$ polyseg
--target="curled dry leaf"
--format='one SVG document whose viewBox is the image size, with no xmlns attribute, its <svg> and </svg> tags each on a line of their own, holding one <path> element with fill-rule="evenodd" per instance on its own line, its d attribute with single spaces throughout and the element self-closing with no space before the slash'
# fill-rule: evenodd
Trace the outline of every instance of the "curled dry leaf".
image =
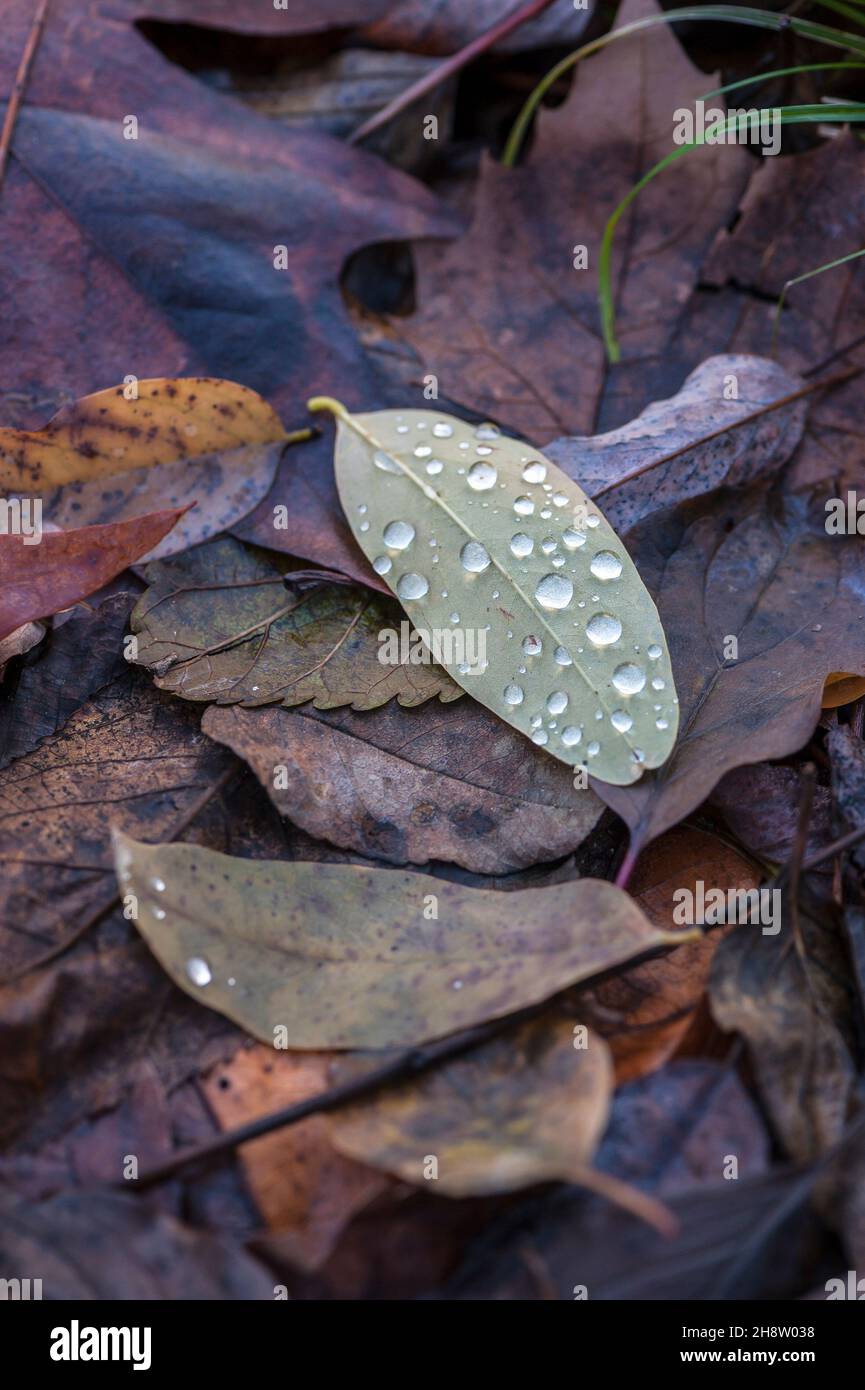
<svg viewBox="0 0 865 1390">
<path fill-rule="evenodd" d="M 582 490 L 539 453 L 488 425 L 477 427 L 434 411 L 385 411 L 354 416 L 336 402 L 317 397 L 310 408 L 331 409 L 338 418 L 335 472 L 342 507 L 360 546 L 428 640 L 453 629 L 484 642 L 470 656 L 436 651 L 452 679 L 504 720 L 567 765 L 587 763 L 598 780 L 628 785 L 669 757 L 678 727 L 678 706 L 664 634 L 655 606 L 622 542 Z"/>
<path fill-rule="evenodd" d="M 260 395 L 237 383 L 204 377 L 151 379 L 98 392 L 62 408 L 41 430 L 0 429 L 0 487 L 19 493 L 41 493 L 45 517 L 64 527 L 120 521 L 169 503 L 182 509 L 196 502 L 195 511 L 160 545 L 153 544 L 151 557 L 175 553 L 241 520 L 270 489 L 288 437 L 277 414 Z"/>
<path fill-rule="evenodd" d="M 509 1192 L 531 1184 L 553 1180 L 578 1180 L 593 1156 L 606 1123 L 613 1081 L 612 1064 L 606 1043 L 591 1033 L 578 1048 L 570 1019 L 548 1018 L 533 1020 L 506 1037 L 495 1039 L 446 1065 L 361 1104 L 347 1107 L 329 1117 L 330 1137 L 339 1151 L 419 1185 L 429 1185 L 437 1193 L 460 1197 Z"/>
<path fill-rule="evenodd" d="M 182 509 L 160 511 L 113 524 L 45 533 L 37 545 L 28 545 L 25 537 L 18 535 L 0 535 L 0 640 L 24 624 L 54 614 L 96 591 L 157 545 L 183 514 Z"/>
<path fill-rule="evenodd" d="M 301 590 L 287 585 L 278 570 L 263 556 L 252 553 L 236 541 L 225 538 L 148 568 L 149 587 L 132 614 L 131 627 L 137 638 L 136 661 L 155 672 L 157 686 L 190 700 L 254 707 L 277 702 L 289 707 L 312 700 L 319 710 L 350 704 L 355 709 L 372 709 L 396 697 L 402 706 L 414 706 L 437 696 L 443 702 L 460 698 L 462 691 L 438 665 L 410 660 L 412 647 L 406 627 L 405 659 L 383 665 L 380 632 L 398 630 L 403 616 L 395 604 L 356 587 L 325 583 Z M 429 656 L 418 639 L 413 644 L 415 654 Z"/>
<path fill-rule="evenodd" d="M 789 459 L 802 435 L 809 401 L 802 399 L 768 411 L 763 408 L 800 390 L 803 382 L 774 362 L 756 356 L 722 355 L 708 358 L 690 373 L 679 391 L 670 398 L 650 403 L 636 418 L 617 429 L 590 437 L 562 437 L 545 446 L 545 453 L 602 507 L 611 525 L 623 534 L 653 512 L 720 487 L 745 484 L 760 475 L 767 475 Z"/>
<path fill-rule="evenodd" d="M 189 845 L 146 845 L 117 834 L 116 861 L 121 890 L 138 898 L 138 928 L 176 984 L 205 1004 L 228 1016 L 260 1040 L 295 1048 L 377 1048 L 421 1043 L 536 1003 L 570 985 L 658 947 L 678 944 L 690 935 L 656 930 L 627 896 L 608 882 L 589 879 L 511 894 L 474 889 L 417 874 L 334 864 L 243 861 Z M 426 917 L 433 904 L 439 916 Z"/>
</svg>

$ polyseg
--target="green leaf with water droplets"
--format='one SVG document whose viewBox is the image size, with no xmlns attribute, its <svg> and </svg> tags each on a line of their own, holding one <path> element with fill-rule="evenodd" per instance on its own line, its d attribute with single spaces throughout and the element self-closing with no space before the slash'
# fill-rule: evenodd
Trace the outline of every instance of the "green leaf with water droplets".
<svg viewBox="0 0 865 1390">
<path fill-rule="evenodd" d="M 537 450 L 486 425 L 476 426 L 433 410 L 393 410 L 354 415 L 330 398 L 315 398 L 309 408 L 331 410 L 337 418 L 335 469 L 341 504 L 357 541 L 453 679 L 474 697 L 553 756 L 571 765 L 585 765 L 598 780 L 625 786 L 668 759 L 676 738 L 678 707 L 669 654 L 658 612 L 620 538 L 582 489 Z"/>
</svg>

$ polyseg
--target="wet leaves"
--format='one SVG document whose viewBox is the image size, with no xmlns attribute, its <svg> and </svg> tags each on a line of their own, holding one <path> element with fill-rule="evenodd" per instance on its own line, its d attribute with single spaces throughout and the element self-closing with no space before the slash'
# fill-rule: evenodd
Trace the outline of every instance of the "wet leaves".
<svg viewBox="0 0 865 1390">
<path fill-rule="evenodd" d="M 415 874 L 350 866 L 248 863 L 186 845 L 144 845 L 121 835 L 116 842 L 117 871 L 122 892 L 136 894 L 139 930 L 177 984 L 204 1003 L 235 1020 L 260 1040 L 297 1049 L 381 1047 L 420 1043 L 524 1007 L 632 957 L 681 940 L 681 935 L 654 929 L 627 896 L 603 881 L 587 880 L 508 895 L 472 889 Z"/>
<path fill-rule="evenodd" d="M 323 583 L 295 587 L 274 565 L 231 539 L 223 539 L 170 562 L 149 567 L 150 586 L 132 614 L 131 629 L 137 640 L 135 660 L 154 671 L 157 685 L 189 700 L 254 707 L 276 702 L 288 707 L 311 701 L 321 710 L 347 705 L 359 710 L 375 708 L 395 697 L 402 706 L 414 706 L 436 697 L 445 702 L 459 698 L 463 691 L 434 663 L 395 605 L 356 587 Z M 404 660 L 382 662 L 388 634 L 399 649 L 401 638 Z"/>
<path fill-rule="evenodd" d="M 487 426 L 474 427 L 434 411 L 393 411 L 353 416 L 334 401 L 316 399 L 311 408 L 332 410 L 337 417 L 336 476 L 343 510 L 361 547 L 455 680 L 487 707 L 562 762 L 589 766 L 597 780 L 627 785 L 668 758 L 678 728 L 678 705 L 663 631 L 655 608 L 624 545 L 585 493 L 539 453 Z M 445 633 L 463 641 L 444 646 Z"/>
<path fill-rule="evenodd" d="M 613 207 L 670 143 L 671 112 L 751 69 L 748 42 L 721 76 L 709 27 L 661 29 L 607 49 L 557 82 L 514 169 L 495 162 L 505 130 L 548 57 L 609 17 L 556 2 L 360 148 L 344 139 L 372 105 L 513 10 L 513 0 L 323 0 L 277 8 L 192 0 L 51 5 L 15 127 L 0 200 L 0 271 L 8 328 L 1 345 L 0 493 L 41 500 L 47 533 L 39 547 L 0 537 L 0 1144 L 2 1274 L 37 1252 L 46 1297 L 273 1298 L 276 1278 L 297 1298 L 478 1298 L 607 1298 L 823 1297 L 825 1273 L 859 1263 L 863 1245 L 861 1101 L 865 941 L 863 755 L 865 572 L 855 499 L 861 489 L 862 259 L 792 287 L 774 333 L 775 302 L 785 283 L 865 240 L 861 142 L 787 130 L 781 160 L 718 146 L 701 149 L 640 194 L 616 240 L 613 276 L 624 361 L 604 363 L 595 297 L 601 229 Z M 119 1177 L 125 1154 L 150 1164 L 320 1093 L 395 1058 L 400 1082 L 232 1149 L 237 1161 L 188 1168 L 148 1196 L 81 1192 Z M 673 914 L 683 895 L 753 887 L 778 871 L 787 890 L 779 921 L 683 931 Z M 419 630 L 484 633 L 492 692 L 451 653 L 426 664 Z M 308 438 L 306 400 L 326 392 L 348 402 L 339 440 L 340 507 L 329 423 Z M 12 5 L 0 32 L 0 69 L 11 91 L 33 10 Z M 621 624 L 587 683 L 580 675 L 596 611 Z M 607 698 L 623 641 L 646 682 L 614 706 Z M 633 1220 L 660 1198 L 676 1211 L 680 1233 L 663 1241 Z M 799 60 L 799 40 L 761 37 L 759 72 Z M 830 101 L 856 74 L 807 76 Z M 132 534 L 170 512 L 182 514 L 162 538 Z M 617 20 L 657 13 L 654 0 L 629 0 Z M 683 706 L 679 737 L 665 707 L 675 682 Z M 846 534 L 826 529 L 832 502 L 845 502 Z M 569 605 L 544 608 L 564 577 L 574 586 Z M 670 639 L 652 658 L 646 614 Z M 111 832 L 128 855 L 118 893 Z M 501 702 L 512 685 L 524 694 L 510 723 Z M 659 744 L 634 737 L 644 718 Z"/>
</svg>

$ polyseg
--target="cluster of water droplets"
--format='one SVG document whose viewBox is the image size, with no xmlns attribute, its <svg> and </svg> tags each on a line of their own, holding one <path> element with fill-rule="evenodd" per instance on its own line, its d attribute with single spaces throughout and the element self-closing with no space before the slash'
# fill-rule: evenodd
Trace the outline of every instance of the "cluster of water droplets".
<svg viewBox="0 0 865 1390">
<path fill-rule="evenodd" d="M 525 487 L 511 504 L 517 524 L 509 540 L 510 555 L 519 562 L 546 560 L 549 570 L 532 580 L 531 597 L 542 610 L 559 618 L 592 605 L 592 611 L 572 622 L 578 633 L 575 649 L 577 658 L 613 647 L 623 641 L 623 623 L 616 613 L 615 590 L 625 568 L 622 556 L 608 545 L 592 547 L 592 532 L 601 525 L 601 518 L 581 504 L 572 517 L 565 511 L 573 499 L 547 481 L 548 467 L 543 459 L 527 456 L 522 460 L 521 479 Z M 419 422 L 414 427 L 433 441 L 407 445 L 404 457 L 420 462 L 430 477 L 454 468 L 480 507 L 494 506 L 496 490 L 507 485 L 499 480 L 494 445 L 500 434 L 494 425 L 482 425 L 473 431 L 473 438 L 457 442 L 466 466 L 446 464 L 435 455 L 435 439 L 452 439 L 455 427 L 447 421 Z M 654 693 L 665 690 L 665 680 L 646 671 L 664 654 L 659 644 L 652 643 L 641 660 L 638 650 L 616 664 L 608 681 L 623 703 L 606 714 L 598 709 L 595 720 L 607 718 L 616 734 L 627 735 L 634 729 L 637 710 L 626 706 L 649 686 Z M 582 744 L 588 758 L 596 757 L 602 747 L 599 738 L 584 738 L 584 726 L 557 722 L 570 703 L 565 692 L 552 688 L 544 699 L 544 712 L 530 715 L 531 738 L 540 745 L 547 744 L 552 731 L 569 750 Z M 407 521 L 396 517 L 382 529 L 383 552 L 372 561 L 377 574 L 390 575 L 395 562 L 406 558 L 416 540 L 415 528 Z M 402 601 L 418 601 L 430 592 L 430 577 L 420 569 L 406 569 L 397 576 L 395 590 Z M 467 576 L 482 575 L 493 563 L 484 543 L 472 538 L 463 545 L 458 558 Z M 526 690 L 520 679 L 528 674 L 529 667 L 520 663 L 502 690 L 503 705 L 513 711 L 526 702 Z M 524 660 L 541 659 L 543 639 L 529 633 L 519 641 Z M 372 456 L 375 467 L 397 474 L 404 469 L 392 455 L 380 450 Z M 553 649 L 553 660 L 560 669 L 573 665 L 574 655 L 560 644 Z M 654 703 L 655 728 L 669 728 L 669 711 Z M 411 426 L 398 422 L 397 433 L 411 434 Z M 645 756 L 636 747 L 630 756 L 641 763 Z M 533 534 L 538 522 L 554 523 Z M 438 496 L 431 487 L 424 485 L 427 496 Z M 591 581 L 596 581 L 599 592 L 591 593 Z"/>
<path fill-rule="evenodd" d="M 166 911 L 161 904 L 161 896 L 166 892 L 167 886 L 165 881 L 159 874 L 154 874 L 147 880 L 145 900 L 146 905 L 154 919 L 160 922 L 166 919 Z M 209 962 L 202 956 L 191 956 L 184 963 L 184 972 L 188 980 L 198 988 L 204 988 L 213 982 L 213 973 Z M 117 873 L 122 884 L 126 887 L 132 885 L 132 857 L 126 847 L 117 850 Z M 234 977 L 228 977 L 226 982 L 229 987 L 235 987 L 237 982 Z"/>
</svg>

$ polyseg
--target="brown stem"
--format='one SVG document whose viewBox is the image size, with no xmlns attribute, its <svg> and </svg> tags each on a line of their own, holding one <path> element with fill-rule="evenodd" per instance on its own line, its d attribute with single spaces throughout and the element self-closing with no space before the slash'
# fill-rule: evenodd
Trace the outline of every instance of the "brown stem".
<svg viewBox="0 0 865 1390">
<path fill-rule="evenodd" d="M 530 0 L 514 12 L 501 20 L 466 46 L 437 65 L 357 128 L 349 138 L 349 143 L 356 144 L 389 122 L 398 114 L 428 92 L 441 84 L 524 23 L 538 15 L 549 6 L 552 0 Z"/>
<path fill-rule="evenodd" d="M 44 26 L 49 0 L 37 0 L 29 34 L 22 53 L 0 134 L 0 188 L 2 186 L 11 145 L 11 140 L 35 55 Z"/>
</svg>

